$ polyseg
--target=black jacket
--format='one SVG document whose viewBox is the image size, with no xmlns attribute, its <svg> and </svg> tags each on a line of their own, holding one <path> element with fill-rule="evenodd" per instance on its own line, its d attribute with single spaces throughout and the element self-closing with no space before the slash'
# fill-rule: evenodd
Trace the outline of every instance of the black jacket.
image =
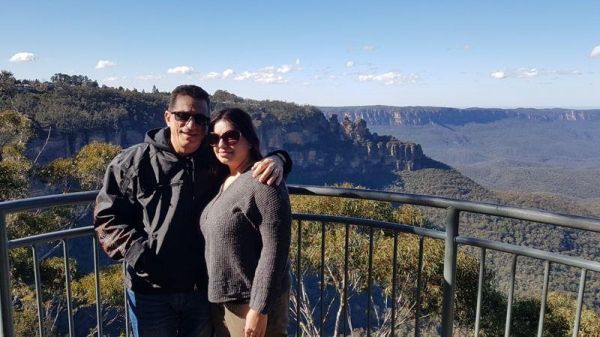
<svg viewBox="0 0 600 337">
<path fill-rule="evenodd" d="M 207 202 L 214 196 L 224 176 L 215 169 L 217 165 L 212 151 L 204 146 L 190 156 L 181 156 L 175 153 L 169 141 L 169 128 L 149 130 L 144 142 L 126 149 L 109 164 L 104 179 L 103 186 L 97 197 L 94 215 L 94 225 L 101 246 L 112 259 L 126 262 L 126 286 L 134 291 L 142 293 L 167 293 L 189 291 L 195 289 L 206 289 L 207 283 L 206 267 L 203 254 L 204 243 L 198 228 L 198 218 Z"/>
</svg>

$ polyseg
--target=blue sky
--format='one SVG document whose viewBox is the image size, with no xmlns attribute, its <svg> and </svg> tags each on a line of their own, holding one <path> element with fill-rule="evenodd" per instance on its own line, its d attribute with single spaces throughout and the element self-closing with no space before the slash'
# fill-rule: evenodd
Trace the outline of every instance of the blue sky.
<svg viewBox="0 0 600 337">
<path fill-rule="evenodd" d="M 600 108 L 600 1 L 555 0 L 505 1 L 220 1 L 203 2 L 197 1 L 23 1 L 3 1 L 0 25 L 0 68 L 14 73 L 17 78 L 48 79 L 56 72 L 86 75 L 102 84 L 149 90 L 155 84 L 161 91 L 169 91 L 179 84 L 190 83 L 201 85 L 210 92 L 221 88 L 246 98 L 281 100 L 303 104 L 331 106 L 348 105 L 409 105 L 507 107 L 541 107 Z"/>
</svg>

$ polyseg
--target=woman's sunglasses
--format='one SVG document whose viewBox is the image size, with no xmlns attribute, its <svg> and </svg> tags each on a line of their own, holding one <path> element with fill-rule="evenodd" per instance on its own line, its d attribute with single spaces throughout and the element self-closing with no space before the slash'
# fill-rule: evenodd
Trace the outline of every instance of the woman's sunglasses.
<svg viewBox="0 0 600 337">
<path fill-rule="evenodd" d="M 241 136 L 241 132 L 237 130 L 229 130 L 221 135 L 215 134 L 217 133 L 212 132 L 206 136 L 206 140 L 210 146 L 217 146 L 222 139 L 224 143 L 229 146 L 235 145 L 239 141 Z"/>
</svg>

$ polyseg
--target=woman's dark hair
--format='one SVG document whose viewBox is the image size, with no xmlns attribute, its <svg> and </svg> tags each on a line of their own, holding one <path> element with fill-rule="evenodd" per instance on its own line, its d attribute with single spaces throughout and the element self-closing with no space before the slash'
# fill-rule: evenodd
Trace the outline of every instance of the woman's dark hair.
<svg viewBox="0 0 600 337">
<path fill-rule="evenodd" d="M 260 141 L 256 132 L 250 115 L 243 110 L 238 108 L 229 108 L 221 110 L 213 115 L 211 118 L 209 131 L 214 131 L 214 125 L 219 121 L 224 120 L 232 124 L 235 128 L 241 132 L 241 133 L 251 146 L 250 151 L 250 156 L 253 161 L 257 161 L 262 159 L 262 155 L 260 151 Z"/>
</svg>

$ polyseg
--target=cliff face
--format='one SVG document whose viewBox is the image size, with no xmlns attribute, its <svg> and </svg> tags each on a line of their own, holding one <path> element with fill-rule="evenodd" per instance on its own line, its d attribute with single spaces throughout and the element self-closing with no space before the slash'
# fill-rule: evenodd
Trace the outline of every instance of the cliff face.
<svg viewBox="0 0 600 337">
<path fill-rule="evenodd" d="M 260 140 L 263 153 L 267 153 L 276 149 L 284 149 L 289 152 L 294 162 L 294 168 L 288 180 L 294 183 L 317 184 L 330 184 L 349 181 L 370 187 L 381 187 L 391 183 L 396 177 L 393 171 L 412 170 L 431 167 L 446 167 L 445 165 L 434 161 L 424 155 L 420 145 L 396 139 L 390 136 L 380 136 L 370 132 L 364 120 L 351 121 L 348 117 L 340 122 L 335 114 L 328 118 L 318 109 L 310 106 L 300 106 L 284 102 L 247 100 L 225 92 L 219 91 L 212 97 L 213 111 L 233 106 L 242 108 L 251 114 L 255 123 Z M 45 146 L 40 159 L 41 164 L 60 157 L 67 157 L 75 154 L 86 144 L 94 140 L 116 144 L 126 147 L 141 142 L 148 128 L 165 126 L 162 111 L 156 110 L 142 126 L 129 118 L 120 119 L 119 127 L 87 128 L 83 124 L 80 130 L 67 132 L 51 127 L 39 128 L 38 137 L 29 145 L 29 153 L 33 157 Z"/>
<path fill-rule="evenodd" d="M 319 128 L 306 128 L 304 132 L 298 131 L 285 132 L 282 136 L 283 128 L 270 128 L 260 130 L 269 144 L 269 150 L 280 148 L 287 149 L 292 157 L 296 168 L 291 177 L 303 183 L 317 184 L 350 181 L 369 186 L 380 186 L 391 182 L 394 178 L 393 171 L 414 170 L 426 167 L 442 167 L 443 165 L 435 162 L 425 156 L 418 144 L 398 140 L 392 137 L 381 137 L 370 133 L 364 121 L 352 122 L 345 118 L 341 125 L 334 114 L 329 120 L 327 129 L 321 129 L 319 133 L 312 133 Z M 273 140 L 280 140 L 279 144 Z M 277 136 L 273 137 L 274 132 Z"/>
<path fill-rule="evenodd" d="M 488 123 L 503 119 L 513 118 L 522 120 L 543 121 L 567 121 L 600 120 L 600 110 L 541 109 L 494 109 L 474 108 L 462 109 L 439 107 L 402 107 L 380 106 L 365 106 L 363 107 L 325 107 L 321 108 L 326 115 L 330 116 L 334 114 L 341 116 L 347 116 L 351 120 L 363 119 L 370 125 L 398 126 L 407 125 L 413 126 L 431 124 L 454 125 L 463 125 L 469 123 Z"/>
</svg>

